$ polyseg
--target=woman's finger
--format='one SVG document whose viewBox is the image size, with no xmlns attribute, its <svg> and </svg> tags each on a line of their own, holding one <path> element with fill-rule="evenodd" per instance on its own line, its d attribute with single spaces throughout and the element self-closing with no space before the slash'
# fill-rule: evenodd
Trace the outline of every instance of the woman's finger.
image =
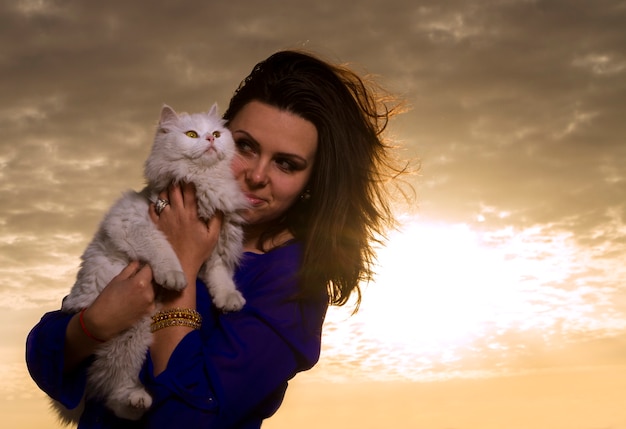
<svg viewBox="0 0 626 429">
<path fill-rule="evenodd" d="M 224 218 L 223 212 L 220 211 L 216 211 L 214 216 L 208 220 L 207 225 L 209 231 L 219 231 L 221 228 L 223 221 L 223 216 Z"/>
<path fill-rule="evenodd" d="M 114 279 L 121 280 L 127 279 L 133 277 L 141 267 L 140 268 L 140 263 L 137 261 L 131 261 L 119 274 L 114 277 Z"/>
<path fill-rule="evenodd" d="M 182 198 L 184 204 L 189 205 L 193 204 L 195 208 L 196 203 L 195 198 L 196 200 L 196 192 L 195 185 L 191 183 L 183 183 L 180 189 Z"/>
<path fill-rule="evenodd" d="M 152 279 L 152 272 L 151 267 L 147 264 L 143 264 L 138 270 L 135 274 L 134 276 L 137 280 L 150 282 Z"/>
<path fill-rule="evenodd" d="M 150 216 L 153 221 L 156 222 L 163 212 L 171 206 L 172 202 L 172 195 L 174 195 L 175 191 L 174 185 L 170 185 L 159 193 L 156 201 L 150 204 Z"/>
<path fill-rule="evenodd" d="M 169 195 L 169 188 L 168 188 L 161 191 L 158 196 L 159 199 L 169 200 L 170 196 Z"/>
<path fill-rule="evenodd" d="M 171 183 L 168 187 L 166 191 L 166 196 L 162 198 L 169 200 L 171 205 L 180 206 L 184 206 L 184 203 L 182 195 L 181 187 L 179 184 L 175 184 Z"/>
</svg>

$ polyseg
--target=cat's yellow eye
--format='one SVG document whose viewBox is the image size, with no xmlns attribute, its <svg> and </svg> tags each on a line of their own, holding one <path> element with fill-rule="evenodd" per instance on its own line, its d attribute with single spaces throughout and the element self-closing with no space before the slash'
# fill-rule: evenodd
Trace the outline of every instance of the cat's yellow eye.
<svg viewBox="0 0 626 429">
<path fill-rule="evenodd" d="M 186 135 L 191 138 L 199 138 L 198 133 L 192 130 L 188 131 L 186 131 L 185 134 Z"/>
<path fill-rule="evenodd" d="M 222 135 L 221 134 L 219 131 L 215 131 L 212 133 L 213 137 L 218 138 Z"/>
</svg>

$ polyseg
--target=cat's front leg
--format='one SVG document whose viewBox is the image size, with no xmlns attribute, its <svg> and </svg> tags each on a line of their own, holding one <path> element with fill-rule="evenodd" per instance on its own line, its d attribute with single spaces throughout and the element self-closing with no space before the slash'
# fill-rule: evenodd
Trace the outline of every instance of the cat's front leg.
<svg viewBox="0 0 626 429">
<path fill-rule="evenodd" d="M 245 304 L 245 299 L 239 290 L 238 291 L 233 279 L 233 272 L 229 270 L 219 256 L 215 252 L 211 259 L 205 265 L 202 269 L 202 278 L 206 283 L 215 306 L 224 311 L 239 311 Z"/>
<path fill-rule="evenodd" d="M 156 271 L 153 267 L 153 276 L 156 284 L 161 286 L 166 289 L 177 291 L 181 291 L 186 287 L 187 283 L 185 275 L 183 271 L 169 270 L 165 271 L 157 268 Z"/>
<path fill-rule="evenodd" d="M 181 265 L 177 256 L 166 237 L 163 233 L 150 223 L 143 228 L 135 230 L 132 233 L 138 258 L 140 260 L 146 261 L 152 269 L 154 281 L 163 288 L 176 291 L 180 291 L 187 286 L 187 281 Z"/>
<path fill-rule="evenodd" d="M 179 291 L 186 287 L 187 282 L 179 261 L 166 236 L 156 226 L 149 217 L 148 213 L 149 209 L 148 201 L 140 194 L 129 192 L 113 207 L 103 225 L 106 234 L 109 238 L 117 251 L 125 255 L 130 259 L 145 262 L 150 265 L 156 283 L 167 289 Z"/>
</svg>

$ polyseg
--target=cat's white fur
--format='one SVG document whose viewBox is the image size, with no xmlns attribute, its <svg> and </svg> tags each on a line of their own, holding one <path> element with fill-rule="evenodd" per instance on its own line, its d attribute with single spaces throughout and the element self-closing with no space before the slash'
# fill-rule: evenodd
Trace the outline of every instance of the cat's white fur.
<svg viewBox="0 0 626 429">
<path fill-rule="evenodd" d="M 164 104 L 151 153 L 146 161 L 144 171 L 147 185 L 141 192 L 129 191 L 120 198 L 105 216 L 95 236 L 82 256 L 82 262 L 75 284 L 63 302 L 62 311 L 74 313 L 90 306 L 105 286 L 133 259 L 150 264 L 156 284 L 168 289 L 179 291 L 187 286 L 180 263 L 164 234 L 156 228 L 149 216 L 149 204 L 156 201 L 158 194 L 172 183 L 195 183 L 199 217 L 209 219 L 219 210 L 225 215 L 220 237 L 212 257 L 203 265 L 199 276 L 207 285 L 215 306 L 226 311 L 239 310 L 246 302 L 234 284 L 233 273 L 242 253 L 243 219 L 240 213 L 248 204 L 231 172 L 231 161 L 236 151 L 232 136 L 217 113 L 215 104 L 208 113 L 179 114 Z M 95 359 L 88 371 L 87 397 L 100 398 L 119 417 L 136 421 L 150 406 L 153 400 L 140 382 L 138 376 L 151 341 L 150 316 L 135 326 L 101 345 L 95 353 Z M 76 415 L 55 402 L 55 406 L 64 421 L 76 421 Z M 188 130 L 197 133 L 197 139 L 187 135 Z"/>
</svg>

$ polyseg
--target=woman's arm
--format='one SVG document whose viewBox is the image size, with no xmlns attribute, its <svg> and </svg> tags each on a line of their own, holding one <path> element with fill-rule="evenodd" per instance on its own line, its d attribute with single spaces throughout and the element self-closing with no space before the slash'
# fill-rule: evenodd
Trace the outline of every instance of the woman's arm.
<svg viewBox="0 0 626 429">
<path fill-rule="evenodd" d="M 161 193 L 160 197 L 170 202 L 158 216 L 152 206 L 150 212 L 150 216 L 160 230 L 164 232 L 178 257 L 186 277 L 188 286 L 180 292 L 162 291 L 162 309 L 179 308 L 196 309 L 196 291 L 195 284 L 198 273 L 203 263 L 208 260 L 219 239 L 219 233 L 221 228 L 222 216 L 218 213 L 207 223 L 199 219 L 194 186 L 189 183 L 173 186 Z M 193 329 L 185 326 L 173 326 L 155 331 L 150 351 L 153 361 L 155 375 L 161 373 L 166 368 L 173 351 L 184 337 Z"/>
<path fill-rule="evenodd" d="M 68 374 L 64 370 L 64 345 L 67 326 L 73 316 L 57 310 L 45 314 L 29 333 L 26 343 L 26 363 L 31 376 L 40 389 L 54 399 L 60 402 L 69 409 L 76 407 L 83 396 L 86 379 L 86 366 L 81 370 L 76 366 L 74 371 Z"/>
<path fill-rule="evenodd" d="M 39 323 L 29 333 L 26 344 L 26 363 L 33 379 L 43 391 L 69 408 L 75 407 L 83 396 L 85 385 L 88 360 L 100 343 L 87 335 L 80 323 L 80 316 L 56 311 L 45 314 Z M 90 307 L 84 312 L 83 321 L 86 329 L 94 337 L 106 340 L 131 326 L 154 310 L 154 291 L 151 283 L 152 277 L 150 267 L 133 262 L 109 283 Z"/>
</svg>

